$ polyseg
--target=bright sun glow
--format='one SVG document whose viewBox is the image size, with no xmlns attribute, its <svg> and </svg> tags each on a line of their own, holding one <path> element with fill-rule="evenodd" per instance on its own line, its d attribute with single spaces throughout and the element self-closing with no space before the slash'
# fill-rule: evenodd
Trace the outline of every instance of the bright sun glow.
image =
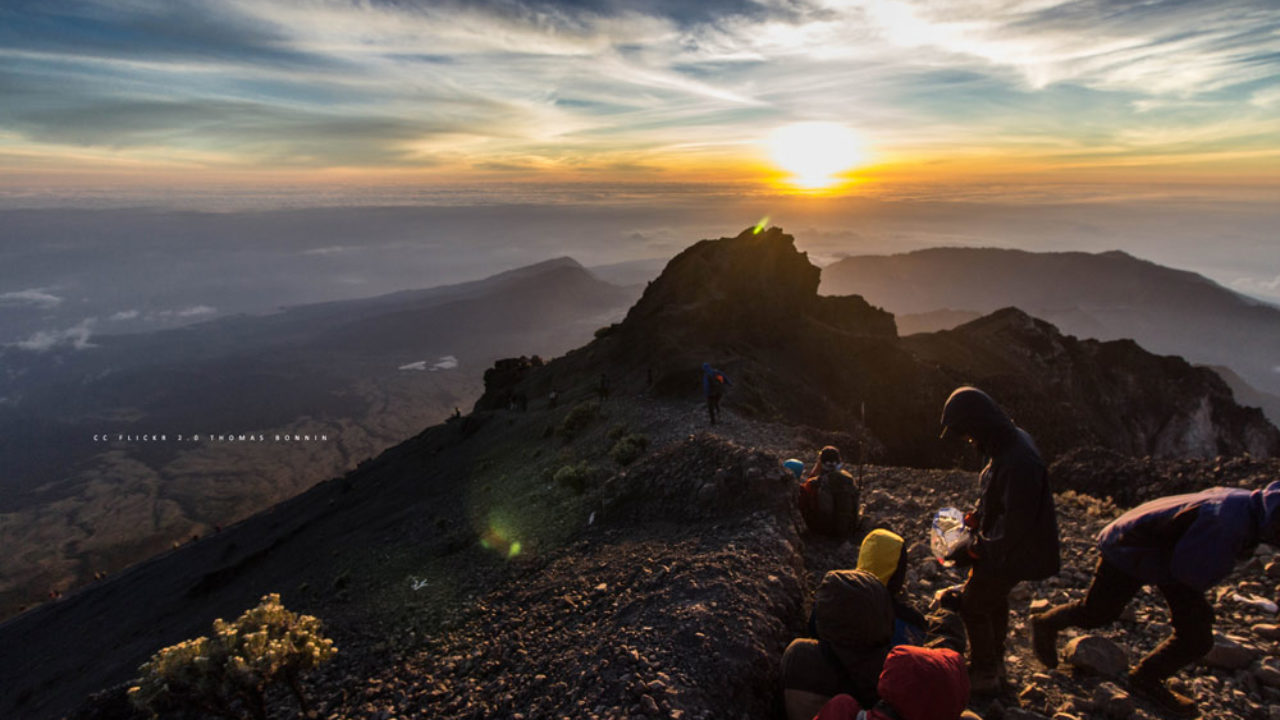
<svg viewBox="0 0 1280 720">
<path fill-rule="evenodd" d="M 853 130 L 842 124 L 830 122 L 802 122 L 781 127 L 770 134 L 767 143 L 774 163 L 791 175 L 789 182 L 796 187 L 813 190 L 832 187 L 841 181 L 840 173 L 864 162 L 866 158 L 861 139 Z"/>
</svg>

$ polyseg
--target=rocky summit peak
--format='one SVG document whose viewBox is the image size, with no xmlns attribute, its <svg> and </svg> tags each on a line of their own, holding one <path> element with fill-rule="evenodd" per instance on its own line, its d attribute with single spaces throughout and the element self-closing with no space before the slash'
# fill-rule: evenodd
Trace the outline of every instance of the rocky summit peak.
<svg viewBox="0 0 1280 720">
<path fill-rule="evenodd" d="M 857 299 L 840 299 L 840 312 L 833 312 L 829 306 L 838 299 L 819 297 L 818 290 L 821 270 L 810 262 L 806 254 L 795 249 L 795 238 L 776 226 L 761 231 L 750 227 L 736 236 L 698 242 L 672 259 L 658 278 L 650 284 L 623 324 L 624 331 L 650 332 L 659 327 L 676 325 L 693 328 L 713 337 L 738 334 L 739 330 L 789 332 L 811 318 L 837 322 L 844 331 L 875 335 L 897 335 L 892 316 Z"/>
</svg>

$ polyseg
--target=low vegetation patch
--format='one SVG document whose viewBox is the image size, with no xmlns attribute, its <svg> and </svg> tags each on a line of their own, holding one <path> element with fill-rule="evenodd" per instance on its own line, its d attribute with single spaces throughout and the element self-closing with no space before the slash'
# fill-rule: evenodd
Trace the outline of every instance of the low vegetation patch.
<svg viewBox="0 0 1280 720">
<path fill-rule="evenodd" d="M 592 401 L 578 403 L 567 414 L 556 430 L 557 435 L 567 440 L 572 440 L 593 423 L 599 416 L 599 403 Z"/>
<path fill-rule="evenodd" d="M 609 452 L 610 457 L 621 466 L 629 465 L 637 459 L 647 450 L 649 443 L 647 436 L 640 434 L 627 434 L 617 438 Z"/>
<path fill-rule="evenodd" d="M 193 639 L 162 649 L 140 667 L 141 678 L 127 693 L 135 706 L 158 717 L 176 713 L 195 713 L 230 718 L 266 719 L 266 695 L 270 687 L 281 684 L 290 688 L 304 715 L 310 710 L 300 682 L 303 673 L 332 658 L 337 652 L 332 641 L 322 635 L 320 621 L 313 616 L 299 615 L 284 608 L 277 593 L 263 597 L 259 605 L 246 611 L 233 622 L 214 620 L 212 635 Z"/>
</svg>

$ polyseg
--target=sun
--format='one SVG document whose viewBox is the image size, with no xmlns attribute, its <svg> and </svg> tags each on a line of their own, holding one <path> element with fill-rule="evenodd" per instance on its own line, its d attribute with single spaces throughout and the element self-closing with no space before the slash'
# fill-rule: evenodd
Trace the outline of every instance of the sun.
<svg viewBox="0 0 1280 720">
<path fill-rule="evenodd" d="M 790 174 L 789 183 L 799 188 L 813 190 L 829 188 L 841 182 L 840 173 L 865 162 L 866 156 L 862 140 L 854 130 L 842 124 L 833 122 L 799 122 L 780 127 L 769 135 L 767 144 L 774 163 L 780 168 Z"/>
</svg>

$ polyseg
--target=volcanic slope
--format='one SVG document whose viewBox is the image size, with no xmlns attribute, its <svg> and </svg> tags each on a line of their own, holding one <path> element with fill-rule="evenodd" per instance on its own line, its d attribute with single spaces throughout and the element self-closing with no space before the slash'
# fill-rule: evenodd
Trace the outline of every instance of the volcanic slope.
<svg viewBox="0 0 1280 720">
<path fill-rule="evenodd" d="M 802 529 L 794 504 L 794 483 L 778 469 L 785 456 L 812 457 L 823 444 L 836 443 L 854 458 L 860 445 L 890 456 L 916 442 L 919 457 L 977 465 L 936 438 L 938 407 L 964 372 L 921 359 L 895 335 L 891 317 L 854 298 L 818 299 L 816 272 L 784 233 L 774 230 L 697 244 L 673 260 L 624 320 L 586 347 L 548 364 L 508 362 L 488 373 L 486 393 L 469 416 L 427 430 L 356 469 L 253 518 L 0 625 L 0 677 L 20 679 L 0 685 L 0 716 L 58 717 L 99 688 L 117 687 L 80 707 L 83 717 L 121 717 L 123 684 L 156 648 L 207 632 L 212 618 L 234 616 L 268 592 L 282 592 L 286 606 L 324 618 L 341 654 L 308 682 L 320 717 L 778 717 L 777 663 L 787 642 L 801 631 L 812 591 L 824 570 L 853 565 L 857 545 L 811 538 Z M 915 564 L 908 590 L 920 605 L 936 590 L 959 580 L 925 558 L 927 518 L 941 505 L 968 506 L 976 495 L 971 472 L 871 465 L 859 472 L 866 509 L 861 530 L 888 525 L 909 539 Z M 1080 596 L 1087 582 L 1092 533 L 1119 510 L 1108 501 L 1060 493 L 1067 573 L 1018 593 L 1011 675 L 1020 685 L 997 702 L 1015 705 L 1022 686 L 1035 685 L 1025 703 L 1091 709 L 1097 682 L 1058 671 L 1035 678 L 1022 627 L 1030 600 Z M 1243 717 L 1276 698 L 1261 664 L 1245 673 L 1194 670 L 1205 700 Z M 1274 461 L 1179 461 L 1178 488 L 1216 482 L 1255 487 L 1280 468 Z M 723 423 L 708 429 L 698 399 L 697 365 L 704 358 L 726 368 L 735 382 Z M 1250 626 L 1262 618 L 1219 598 L 1220 626 L 1247 638 L 1245 652 L 1274 654 L 1275 647 Z M 1120 623 L 1113 631 L 1134 653 L 1151 647 L 1160 628 Z M 1231 579 L 1242 592 L 1267 591 L 1257 570 L 1273 560 L 1261 555 Z M 1229 403 L 1222 408 L 1274 442 L 1275 429 Z M 1210 415 L 1213 436 L 1242 449 L 1248 442 Z M 1015 383 L 1038 383 L 1039 374 L 994 373 L 1017 398 Z M 1143 595 L 1136 618 L 1159 619 L 1163 605 Z M 1153 459 L 1144 487 L 1159 494 L 1163 464 Z M 1112 400 L 1155 403 L 1144 385 Z M 1086 487 L 1093 466 L 1085 461 L 1066 475 Z M 1186 392 L 1212 394 L 1212 383 L 1192 374 Z M 532 399 L 527 413 L 507 409 L 516 392 Z M 1022 352 L 1033 359 L 1054 349 L 1029 344 Z M 610 378 L 607 398 L 595 392 L 601 373 Z M 908 399 L 897 417 L 893 394 Z"/>
</svg>

